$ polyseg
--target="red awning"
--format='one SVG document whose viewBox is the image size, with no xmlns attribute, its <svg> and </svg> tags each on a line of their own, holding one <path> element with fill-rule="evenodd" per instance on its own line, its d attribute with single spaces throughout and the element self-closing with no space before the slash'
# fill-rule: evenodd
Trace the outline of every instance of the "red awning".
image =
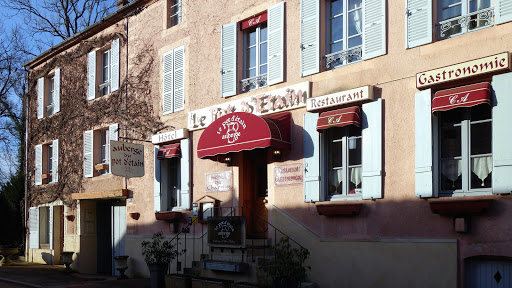
<svg viewBox="0 0 512 288">
<path fill-rule="evenodd" d="M 445 111 L 460 107 L 470 107 L 484 103 L 491 104 L 490 98 L 491 94 L 491 85 L 487 81 L 482 83 L 479 83 L 440 91 L 436 92 L 432 101 L 432 113 L 440 111 Z"/>
<path fill-rule="evenodd" d="M 321 130 L 333 127 L 341 127 L 349 125 L 355 125 L 360 127 L 361 123 L 361 109 L 357 106 L 350 107 L 331 111 L 320 113 L 317 123 L 317 130 Z"/>
<path fill-rule="evenodd" d="M 161 160 L 164 159 L 168 158 L 181 157 L 180 145 L 178 142 L 177 144 L 173 144 L 162 146 L 159 150 L 157 154 L 157 158 Z"/>
<path fill-rule="evenodd" d="M 286 112 L 261 117 L 256 115 L 244 112 L 236 112 L 224 116 L 216 120 L 207 127 L 203 132 L 199 140 L 197 147 L 197 156 L 201 158 L 245 150 L 251 150 L 257 148 L 274 147 L 280 149 L 290 149 L 291 145 L 290 140 L 291 114 Z"/>
</svg>

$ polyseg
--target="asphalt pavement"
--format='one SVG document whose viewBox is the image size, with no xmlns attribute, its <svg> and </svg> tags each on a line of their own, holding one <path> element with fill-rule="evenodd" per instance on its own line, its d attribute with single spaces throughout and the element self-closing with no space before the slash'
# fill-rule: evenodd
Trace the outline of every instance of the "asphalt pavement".
<svg viewBox="0 0 512 288">
<path fill-rule="evenodd" d="M 134 278 L 119 280 L 114 276 L 83 274 L 72 272 L 71 273 L 64 271 L 64 265 L 48 265 L 23 262 L 18 260 L 7 266 L 0 266 L 0 288 L 24 288 L 28 287 L 39 288 L 90 287 L 107 288 L 105 287 L 133 288 L 146 288 L 150 287 L 150 280 L 146 278 Z"/>
</svg>

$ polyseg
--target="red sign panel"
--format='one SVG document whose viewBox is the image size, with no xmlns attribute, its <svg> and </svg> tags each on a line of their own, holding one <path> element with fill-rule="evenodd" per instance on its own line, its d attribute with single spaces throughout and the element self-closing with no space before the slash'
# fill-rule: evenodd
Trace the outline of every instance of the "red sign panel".
<svg viewBox="0 0 512 288">
<path fill-rule="evenodd" d="M 479 104 L 486 103 L 490 105 L 491 86 L 489 82 L 485 82 L 444 90 L 438 91 L 434 96 L 432 104 L 432 113 L 440 111 L 444 111 L 460 107 L 471 107 Z"/>
<path fill-rule="evenodd" d="M 267 12 L 264 13 L 259 15 L 243 21 L 241 24 L 241 28 L 242 30 L 258 25 L 267 21 Z"/>
<path fill-rule="evenodd" d="M 317 130 L 321 130 L 326 129 L 333 127 L 341 127 L 349 125 L 355 125 L 360 127 L 361 119 L 361 112 L 360 107 L 356 106 L 350 107 L 331 111 L 320 113 L 317 123 Z"/>
<path fill-rule="evenodd" d="M 160 160 L 168 158 L 181 157 L 180 149 L 180 145 L 178 142 L 177 144 L 173 144 L 164 146 L 160 148 L 157 154 L 157 159 L 161 159 Z"/>
</svg>

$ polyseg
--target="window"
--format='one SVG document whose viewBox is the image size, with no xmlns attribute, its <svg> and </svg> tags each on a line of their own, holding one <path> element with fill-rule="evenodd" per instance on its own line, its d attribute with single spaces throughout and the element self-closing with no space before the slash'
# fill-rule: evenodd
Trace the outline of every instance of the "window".
<svg viewBox="0 0 512 288">
<path fill-rule="evenodd" d="M 493 9 L 491 6 L 491 0 L 439 0 L 438 5 L 438 15 L 439 37 L 441 39 L 475 30 L 481 28 L 493 26 Z"/>
<path fill-rule="evenodd" d="M 58 182 L 58 161 L 59 141 L 54 139 L 51 143 L 36 145 L 35 150 L 35 185 L 39 185 L 51 183 Z"/>
<path fill-rule="evenodd" d="M 304 77 L 321 71 L 340 67 L 347 64 L 376 57 L 386 53 L 386 0 L 369 1 L 365 0 L 301 0 L 301 29 L 300 34 L 301 40 L 301 72 Z M 321 41 L 326 44 L 320 46 Z M 323 68 L 320 67 L 322 62 Z"/>
<path fill-rule="evenodd" d="M 155 198 L 154 206 L 155 211 L 171 211 L 190 210 L 190 185 L 191 181 L 190 176 L 190 143 L 189 139 L 182 139 L 180 142 L 160 147 L 155 147 L 155 155 L 154 188 Z"/>
<path fill-rule="evenodd" d="M 326 200 L 334 200 L 340 196 L 361 195 L 362 165 L 361 128 L 354 125 L 350 125 L 345 127 L 337 127 L 326 129 L 324 133 L 325 141 L 324 140 L 326 152 L 324 162 L 327 178 L 325 191 L 327 191 Z"/>
<path fill-rule="evenodd" d="M 339 66 L 357 61 L 362 59 L 362 0 L 334 0 L 327 2 L 326 9 L 329 16 L 327 25 L 326 26 L 328 42 L 326 60 L 326 68 L 334 68 Z"/>
<path fill-rule="evenodd" d="M 110 86 L 111 76 L 110 78 L 111 70 L 111 61 L 110 56 L 111 52 L 110 49 L 102 52 L 101 53 L 101 83 L 99 86 L 100 92 L 100 96 L 102 96 L 106 95 L 110 93 Z"/>
<path fill-rule="evenodd" d="M 382 198 L 382 101 L 379 99 L 362 105 L 362 109 L 355 107 L 348 107 L 357 111 L 361 115 L 355 118 L 361 126 L 351 125 L 340 127 L 332 127 L 328 128 L 319 126 L 319 113 L 304 113 L 304 129 L 303 133 L 304 153 L 304 202 L 368 199 Z M 326 112 L 339 116 L 338 111 L 345 110 L 343 109 Z"/>
<path fill-rule="evenodd" d="M 486 104 L 482 104 L 469 108 L 462 108 L 445 111 L 439 113 L 439 137 L 441 193 L 446 194 L 460 193 L 466 191 L 490 191 L 492 179 L 492 124 L 491 107 Z M 467 167 L 470 169 L 463 169 Z"/>
<path fill-rule="evenodd" d="M 238 91 L 245 92 L 282 82 L 284 81 L 284 2 L 272 6 L 265 12 L 239 22 L 230 23 L 222 26 L 221 35 L 221 46 L 222 50 L 221 57 L 221 83 L 222 97 L 226 97 L 236 95 Z M 238 38 L 243 37 L 242 46 L 238 45 Z M 242 80 L 236 81 L 241 78 Z"/>
<path fill-rule="evenodd" d="M 110 173 L 110 141 L 118 141 L 118 136 L 119 124 L 112 124 L 107 128 L 84 131 L 84 177 L 93 177 L 108 174 Z"/>
<path fill-rule="evenodd" d="M 266 22 L 243 31 L 244 37 L 244 78 L 241 82 L 242 88 L 242 92 L 245 92 L 267 86 L 267 24 Z"/>
<path fill-rule="evenodd" d="M 163 80 L 163 98 L 162 102 L 163 115 L 172 113 L 184 110 L 185 100 L 185 68 L 184 70 L 185 62 L 185 46 L 181 46 L 167 52 L 163 56 L 163 72 L 162 76 Z"/>
<path fill-rule="evenodd" d="M 180 0 L 168 0 L 168 4 L 167 6 L 169 7 L 167 16 L 167 28 L 169 28 L 177 25 L 181 23 L 182 19 L 182 1 Z"/>
<path fill-rule="evenodd" d="M 115 39 L 109 46 L 96 51 L 93 51 L 88 54 L 88 84 L 87 99 L 92 100 L 98 97 L 107 95 L 119 89 L 119 39 Z M 99 61 L 95 60 L 99 57 Z"/>
<path fill-rule="evenodd" d="M 58 68 L 51 74 L 46 77 L 42 77 L 38 79 L 38 83 L 37 108 L 37 113 L 38 119 L 48 116 L 52 115 L 60 111 L 60 69 Z"/>
<path fill-rule="evenodd" d="M 490 92 L 487 96 L 490 102 L 469 107 L 456 107 L 449 110 L 432 113 L 433 102 L 432 93 L 430 89 L 417 92 L 415 98 L 415 191 L 416 197 L 423 198 L 445 196 L 471 196 L 495 194 L 510 194 L 512 190 L 512 181 L 510 177 L 512 170 L 512 155 L 508 138 L 512 119 L 512 100 L 509 96 L 512 88 L 512 72 L 493 76 L 489 88 Z M 462 95 L 467 95 L 467 88 L 481 83 L 460 87 L 455 87 Z M 470 99 L 468 103 L 476 103 Z"/>
<path fill-rule="evenodd" d="M 512 21 L 512 10 L 508 8 L 510 4 L 508 0 L 407 0 L 406 21 L 406 43 L 408 48 L 419 46 L 432 42 L 434 37 L 432 31 L 434 27 L 436 38 L 440 40 L 489 27 L 491 27 L 495 24 L 500 24 Z M 432 19 L 435 19 L 435 27 L 433 26 Z M 438 7 L 435 11 L 433 7 Z"/>
<path fill-rule="evenodd" d="M 50 243 L 50 207 L 40 207 L 39 210 L 39 248 L 44 249 L 49 249 Z"/>
</svg>

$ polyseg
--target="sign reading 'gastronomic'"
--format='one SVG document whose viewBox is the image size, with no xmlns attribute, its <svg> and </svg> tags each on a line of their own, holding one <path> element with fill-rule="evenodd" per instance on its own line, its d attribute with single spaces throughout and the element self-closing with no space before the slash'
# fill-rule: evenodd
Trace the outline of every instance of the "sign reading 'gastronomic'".
<svg viewBox="0 0 512 288">
<path fill-rule="evenodd" d="M 416 84 L 417 88 L 422 88 L 446 82 L 463 79 L 469 77 L 490 73 L 494 73 L 506 70 L 511 70 L 510 56 L 508 52 L 490 56 L 440 68 L 419 73 L 416 74 Z"/>
<path fill-rule="evenodd" d="M 110 141 L 110 157 L 111 173 L 115 175 L 130 178 L 136 177 L 140 177 L 144 176 L 144 146 L 140 144 L 136 144 L 117 141 Z"/>
<path fill-rule="evenodd" d="M 373 86 L 363 86 L 365 87 L 354 88 L 354 89 L 338 92 L 322 96 L 307 99 L 306 111 L 314 111 L 326 108 L 333 107 L 349 103 L 359 102 L 365 100 L 369 100 L 373 99 Z"/>
<path fill-rule="evenodd" d="M 256 115 L 266 115 L 298 108 L 305 107 L 307 98 L 309 97 L 309 82 L 304 82 L 295 85 L 259 94 L 213 106 L 193 111 L 188 113 L 188 130 L 193 130 L 204 129 L 217 119 L 225 115 L 235 112 L 244 112 Z"/>
<path fill-rule="evenodd" d="M 303 164 L 290 164 L 286 165 L 275 165 L 275 185 L 279 186 L 283 185 L 302 184 L 303 182 Z"/>
<path fill-rule="evenodd" d="M 212 216 L 208 218 L 207 222 L 208 228 L 208 244 L 212 246 L 229 247 L 234 247 L 245 248 L 245 216 Z"/>
<path fill-rule="evenodd" d="M 206 192 L 211 192 L 230 191 L 233 189 L 232 184 L 232 171 L 224 171 L 226 172 L 210 173 L 206 174 L 205 185 L 206 183 Z"/>
</svg>

